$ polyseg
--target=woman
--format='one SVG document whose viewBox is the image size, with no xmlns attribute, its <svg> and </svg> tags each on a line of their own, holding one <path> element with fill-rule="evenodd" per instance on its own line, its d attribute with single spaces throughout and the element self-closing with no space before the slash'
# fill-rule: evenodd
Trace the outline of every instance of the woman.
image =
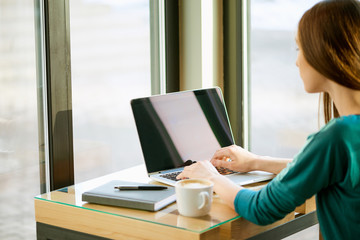
<svg viewBox="0 0 360 240">
<path fill-rule="evenodd" d="M 299 48 L 296 64 L 298 66 L 305 90 L 310 93 L 322 93 L 324 97 L 324 109 L 326 125 L 318 132 L 309 136 L 307 142 L 303 148 L 293 160 L 258 156 L 237 146 L 226 147 L 218 150 L 210 161 L 199 162 L 186 168 L 177 178 L 206 178 L 214 181 L 214 191 L 243 217 L 257 224 L 269 224 L 282 218 L 315 194 L 317 203 L 317 213 L 321 230 L 325 239 L 360 239 L 360 2 L 353 0 L 333 0 L 320 2 L 307 11 L 300 20 L 298 27 L 298 34 L 296 40 Z M 236 185 L 218 173 L 214 166 L 224 167 L 241 172 L 260 170 L 272 172 L 278 175 L 265 187 L 259 191 L 248 190 Z"/>
</svg>

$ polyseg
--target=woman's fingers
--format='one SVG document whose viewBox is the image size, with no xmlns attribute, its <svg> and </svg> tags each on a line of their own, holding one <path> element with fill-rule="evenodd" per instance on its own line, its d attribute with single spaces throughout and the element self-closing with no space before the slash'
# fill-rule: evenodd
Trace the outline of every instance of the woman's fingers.
<svg viewBox="0 0 360 240">
<path fill-rule="evenodd" d="M 224 158 L 224 160 L 222 160 L 212 159 L 211 162 L 215 167 L 226 168 L 230 168 L 231 166 L 231 162 L 230 162 L 226 160 L 228 158 Z"/>
<path fill-rule="evenodd" d="M 216 151 L 213 156 L 212 159 L 220 160 L 224 160 L 228 158 L 231 158 L 230 154 L 231 154 L 227 146 L 226 148 L 222 148 Z"/>
<path fill-rule="evenodd" d="M 192 166 L 186 166 L 188 167 L 184 167 L 183 171 L 175 178 L 180 179 L 188 178 L 189 172 L 191 171 L 190 167 Z"/>
<path fill-rule="evenodd" d="M 200 161 L 196 163 L 195 163 L 190 166 L 185 167 L 183 171 L 177 177 L 177 179 L 192 178 L 209 178 L 214 175 L 218 174 L 217 170 L 214 167 L 209 161 Z"/>
</svg>

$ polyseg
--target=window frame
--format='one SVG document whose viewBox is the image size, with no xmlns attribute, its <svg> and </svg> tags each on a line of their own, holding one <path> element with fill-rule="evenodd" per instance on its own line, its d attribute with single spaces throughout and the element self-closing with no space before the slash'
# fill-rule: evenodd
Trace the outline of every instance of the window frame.
<svg viewBox="0 0 360 240">
<path fill-rule="evenodd" d="M 70 37 L 69 0 L 34 0 L 35 9 L 37 60 L 38 103 L 39 140 L 40 158 L 40 169 L 41 193 L 50 191 L 74 184 L 73 143 L 71 83 Z"/>
<path fill-rule="evenodd" d="M 224 71 L 224 96 L 228 111 L 229 117 L 233 132 L 235 143 L 249 150 L 249 111 L 250 107 L 249 102 L 249 88 L 250 84 L 249 79 L 249 45 L 250 33 L 249 29 L 250 5 L 250 1 L 223 0 L 223 35 L 224 61 L 223 65 Z"/>
<path fill-rule="evenodd" d="M 74 184 L 74 165 L 73 132 L 71 78 L 71 61 L 69 0 L 34 0 L 35 12 L 36 46 L 38 94 L 38 111 L 40 162 L 40 171 L 41 193 L 48 192 Z M 150 1 L 150 24 L 151 34 L 150 38 L 151 50 L 151 84 L 152 94 L 162 94 L 179 90 L 179 36 L 178 1 L 168 0 Z"/>
</svg>

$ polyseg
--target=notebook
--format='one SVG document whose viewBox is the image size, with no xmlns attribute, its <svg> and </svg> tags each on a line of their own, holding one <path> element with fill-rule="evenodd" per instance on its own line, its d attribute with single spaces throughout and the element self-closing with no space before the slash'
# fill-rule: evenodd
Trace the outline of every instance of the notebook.
<svg viewBox="0 0 360 240">
<path fill-rule="evenodd" d="M 183 167 L 198 161 L 206 160 L 210 160 L 216 150 L 222 147 L 229 146 L 234 144 L 234 140 L 226 109 L 220 88 L 211 88 L 179 92 L 134 99 L 131 101 L 131 105 L 141 146 L 147 171 L 150 178 L 157 181 L 171 185 L 176 184 L 176 176 L 182 171 Z M 250 183 L 264 181 L 273 178 L 273 174 L 258 171 L 249 173 L 237 173 L 224 169 L 218 169 L 231 180 L 238 184 L 242 185 Z"/>
<path fill-rule="evenodd" d="M 95 188 L 87 191 L 82 194 L 82 200 L 92 203 L 115 206 L 138 209 L 146 210 L 151 211 L 157 211 L 172 203 L 176 200 L 175 191 L 173 187 L 169 187 L 164 190 L 120 190 L 113 188 L 116 186 L 152 186 L 154 185 L 134 182 L 122 181 L 118 180 L 114 180 Z"/>
</svg>

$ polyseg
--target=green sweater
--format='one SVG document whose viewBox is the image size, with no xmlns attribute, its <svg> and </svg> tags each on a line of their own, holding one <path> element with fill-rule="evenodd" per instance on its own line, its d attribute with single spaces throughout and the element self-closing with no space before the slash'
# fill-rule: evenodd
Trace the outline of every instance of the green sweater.
<svg viewBox="0 0 360 240">
<path fill-rule="evenodd" d="M 316 194 L 317 214 L 322 234 L 325 239 L 360 239 L 360 115 L 351 115 L 332 120 L 317 133 L 309 136 L 307 142 L 291 163 L 282 171 L 265 187 L 259 191 L 244 189 L 239 191 L 234 202 L 235 209 L 239 215 L 259 225 L 266 225 L 282 218 L 315 194 Z"/>
</svg>

